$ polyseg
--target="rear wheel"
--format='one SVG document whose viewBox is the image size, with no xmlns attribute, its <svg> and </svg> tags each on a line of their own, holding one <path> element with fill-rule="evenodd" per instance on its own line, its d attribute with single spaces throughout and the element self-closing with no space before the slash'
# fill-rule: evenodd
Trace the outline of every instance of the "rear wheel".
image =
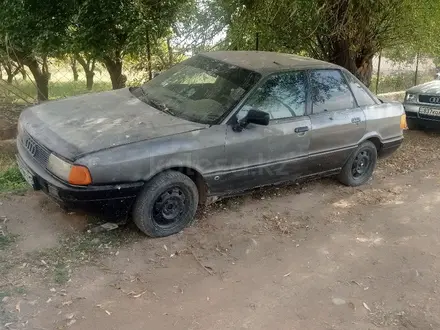
<svg viewBox="0 0 440 330">
<path fill-rule="evenodd" d="M 133 211 L 133 219 L 140 230 L 150 237 L 162 237 L 171 235 L 179 232 L 192 222 L 197 209 L 198 201 L 198 191 L 196 185 L 188 176 L 176 171 L 167 171 L 158 175 L 148 182 L 146 186 L 136 200 Z"/>
<path fill-rule="evenodd" d="M 364 141 L 350 157 L 342 169 L 338 177 L 339 181 L 344 184 L 348 186 L 359 186 L 367 182 L 371 177 L 373 173 L 376 163 L 377 159 L 377 150 L 375 145 L 370 141 Z"/>
</svg>

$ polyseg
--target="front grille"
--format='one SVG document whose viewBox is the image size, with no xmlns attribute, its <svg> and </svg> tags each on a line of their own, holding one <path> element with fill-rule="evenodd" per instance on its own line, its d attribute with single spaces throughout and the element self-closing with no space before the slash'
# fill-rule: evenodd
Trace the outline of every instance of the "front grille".
<svg viewBox="0 0 440 330">
<path fill-rule="evenodd" d="M 438 95 L 419 95 L 419 102 L 424 103 L 435 104 L 440 105 L 440 96 Z"/>
<path fill-rule="evenodd" d="M 50 152 L 49 150 L 40 144 L 26 132 L 24 131 L 23 131 L 20 138 L 21 144 L 31 157 L 33 157 L 42 167 L 46 168 Z"/>
</svg>

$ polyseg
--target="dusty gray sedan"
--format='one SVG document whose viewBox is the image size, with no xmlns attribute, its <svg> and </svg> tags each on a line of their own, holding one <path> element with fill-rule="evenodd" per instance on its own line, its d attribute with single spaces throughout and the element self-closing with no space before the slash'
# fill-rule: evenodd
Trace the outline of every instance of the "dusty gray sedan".
<svg viewBox="0 0 440 330">
<path fill-rule="evenodd" d="M 406 91 L 404 105 L 407 118 L 408 129 L 422 129 L 426 128 L 433 129 L 440 129 L 440 80 L 433 80 L 433 81 L 423 84 L 415 86 Z"/>
<path fill-rule="evenodd" d="M 177 65 L 140 87 L 86 95 L 37 105 L 23 112 L 19 120 L 18 163 L 24 177 L 36 189 L 42 190 L 55 199 L 67 205 L 84 206 L 97 203 L 106 207 L 121 207 L 132 211 L 133 220 L 143 232 L 153 237 L 170 235 L 181 230 L 191 222 L 198 206 L 222 197 L 240 194 L 253 188 L 290 182 L 306 178 L 336 175 L 343 184 L 357 186 L 366 183 L 372 175 L 378 155 L 386 155 L 397 149 L 403 140 L 404 111 L 400 103 L 382 103 L 351 74 L 342 68 L 328 63 L 287 54 L 259 52 L 214 52 L 196 56 Z"/>
</svg>

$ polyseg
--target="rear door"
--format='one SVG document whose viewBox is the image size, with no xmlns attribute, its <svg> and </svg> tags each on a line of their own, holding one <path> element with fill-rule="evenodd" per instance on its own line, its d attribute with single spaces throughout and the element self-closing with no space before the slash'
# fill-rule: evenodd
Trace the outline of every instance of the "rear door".
<svg viewBox="0 0 440 330">
<path fill-rule="evenodd" d="M 307 167 L 307 159 L 310 140 L 311 121 L 306 112 L 307 106 L 307 88 L 308 80 L 306 71 L 295 71 L 271 75 L 262 84 L 247 100 L 236 115 L 238 120 L 244 118 L 250 109 L 255 109 L 267 112 L 271 118 L 268 126 L 249 124 L 247 128 L 240 132 L 234 131 L 233 126 L 228 126 L 226 137 L 226 153 L 228 160 L 229 174 L 227 180 L 228 190 L 244 190 L 263 185 L 276 183 L 295 179 L 303 175 Z"/>
<path fill-rule="evenodd" d="M 343 166 L 345 161 L 357 146 L 358 143 L 366 133 L 366 119 L 363 110 L 359 107 L 347 82 L 341 71 L 337 69 L 312 70 L 310 73 L 312 113 L 310 116 L 312 128 L 312 132 L 309 157 L 310 157 L 310 169 L 312 173 L 328 171 L 339 168 Z"/>
</svg>

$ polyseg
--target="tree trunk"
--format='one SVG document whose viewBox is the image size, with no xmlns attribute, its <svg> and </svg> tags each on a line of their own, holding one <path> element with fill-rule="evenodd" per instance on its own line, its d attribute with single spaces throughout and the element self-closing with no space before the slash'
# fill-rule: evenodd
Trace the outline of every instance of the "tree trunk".
<svg viewBox="0 0 440 330">
<path fill-rule="evenodd" d="M 86 86 L 88 90 L 92 90 L 94 82 L 94 78 L 95 72 L 94 74 L 95 66 L 95 59 L 88 58 L 87 61 L 82 57 L 80 55 L 76 55 L 76 57 L 75 57 L 78 62 L 82 66 L 86 76 Z"/>
<path fill-rule="evenodd" d="M 167 38 L 167 42 L 168 58 L 169 64 L 168 68 L 172 66 L 174 61 L 173 50 L 172 46 L 171 45 L 171 38 Z"/>
<path fill-rule="evenodd" d="M 75 82 L 78 81 L 79 76 L 77 68 L 77 63 L 75 58 L 73 57 L 72 57 L 70 62 L 71 70 L 72 68 L 73 78 Z"/>
<path fill-rule="evenodd" d="M 149 30 L 147 30 L 146 33 L 147 52 L 147 56 L 148 74 L 149 80 L 152 80 L 153 76 L 152 73 L 151 56 L 151 47 L 149 34 Z"/>
<path fill-rule="evenodd" d="M 39 64 L 35 58 L 27 59 L 22 62 L 28 66 L 35 80 L 37 88 L 37 98 L 39 102 L 48 100 L 49 89 L 48 86 L 50 75 L 48 71 L 47 72 L 47 67 L 42 69 Z"/>
<path fill-rule="evenodd" d="M 94 77 L 94 72 L 90 71 L 92 72 L 88 71 L 90 72 L 86 72 L 86 86 L 88 91 L 92 90 L 94 81 L 93 79 Z"/>
<path fill-rule="evenodd" d="M 373 52 L 369 52 L 365 51 L 362 53 L 357 53 L 351 50 L 350 43 L 346 40 L 338 40 L 331 42 L 331 48 L 332 50 L 328 61 L 343 67 L 349 71 L 353 74 L 363 83 L 368 87 L 370 86 L 372 77 L 373 67 L 373 62 L 372 64 L 373 56 Z"/>
<path fill-rule="evenodd" d="M 373 71 L 373 61 L 372 57 L 370 58 L 365 57 L 361 59 L 361 63 L 357 70 L 355 74 L 358 79 L 362 82 L 368 87 L 370 87 Z"/>
<path fill-rule="evenodd" d="M 22 75 L 22 79 L 25 80 L 27 79 L 27 75 L 26 71 L 24 67 L 21 67 L 20 71 Z"/>
<path fill-rule="evenodd" d="M 111 79 L 113 89 L 117 89 L 124 88 L 127 80 L 126 76 L 122 74 L 122 61 L 120 58 L 114 59 L 107 57 L 104 58 L 104 63 L 109 74 Z"/>
</svg>

